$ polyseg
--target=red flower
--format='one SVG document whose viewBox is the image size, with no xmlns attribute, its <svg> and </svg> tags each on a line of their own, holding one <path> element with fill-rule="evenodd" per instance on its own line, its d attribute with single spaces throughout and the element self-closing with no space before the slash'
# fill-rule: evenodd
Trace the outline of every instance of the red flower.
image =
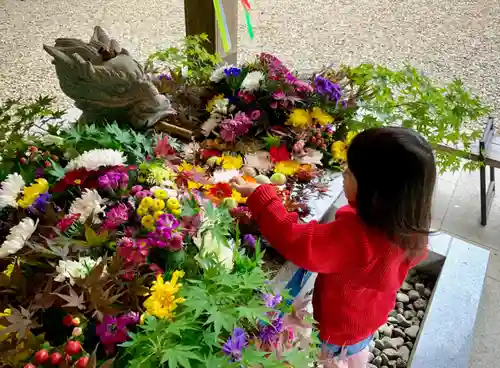
<svg viewBox="0 0 500 368">
<path fill-rule="evenodd" d="M 162 137 L 160 136 L 159 135 L 156 146 L 154 149 L 154 153 L 157 158 L 164 158 L 170 156 L 174 156 L 176 152 L 175 151 L 170 145 L 168 141 L 168 136 L 166 135 Z"/>
<path fill-rule="evenodd" d="M 211 157 L 215 157 L 213 156 L 219 157 L 221 156 L 221 152 L 219 150 L 213 149 L 204 149 L 200 150 L 200 153 L 203 159 L 203 160 L 207 160 Z"/>
<path fill-rule="evenodd" d="M 290 154 L 287 149 L 285 144 L 281 144 L 280 147 L 272 146 L 269 150 L 270 155 L 271 159 L 274 163 L 278 163 L 278 162 L 290 160 Z"/>
<path fill-rule="evenodd" d="M 56 183 L 51 190 L 54 193 L 58 193 L 63 192 L 69 187 L 73 186 L 77 186 L 81 188 L 85 188 L 94 189 L 99 187 L 98 182 L 98 178 L 103 175 L 110 171 L 125 172 L 136 170 L 136 166 L 116 166 L 112 167 L 108 167 L 93 171 L 89 171 L 85 169 L 80 169 L 72 171 L 66 173 L 64 177 Z"/>
<path fill-rule="evenodd" d="M 216 198 L 221 199 L 229 197 L 233 196 L 232 195 L 232 190 L 231 186 L 227 183 L 218 183 L 212 187 L 209 191 L 209 195 Z"/>
<path fill-rule="evenodd" d="M 238 92 L 238 96 L 243 102 L 248 104 L 254 101 L 255 100 L 255 96 L 252 93 L 240 91 Z"/>
<path fill-rule="evenodd" d="M 68 215 L 66 216 L 57 223 L 56 226 L 59 230 L 59 231 L 63 233 L 68 230 L 70 226 L 71 226 L 79 219 L 81 215 L 79 214 L 71 214 L 73 215 Z"/>
</svg>

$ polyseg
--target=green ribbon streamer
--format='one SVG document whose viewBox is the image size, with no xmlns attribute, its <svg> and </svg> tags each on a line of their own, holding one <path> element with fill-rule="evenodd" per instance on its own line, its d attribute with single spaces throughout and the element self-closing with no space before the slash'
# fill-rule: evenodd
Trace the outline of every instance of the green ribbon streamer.
<svg viewBox="0 0 500 368">
<path fill-rule="evenodd" d="M 227 54 L 231 48 L 231 42 L 223 7 L 221 0 L 213 0 L 214 10 L 215 8 L 215 14 L 219 30 L 221 37 L 223 49 Z"/>
<path fill-rule="evenodd" d="M 246 9 L 245 11 L 245 16 L 247 28 L 250 39 L 252 39 L 254 38 L 254 34 L 253 29 L 249 12 Z"/>
</svg>

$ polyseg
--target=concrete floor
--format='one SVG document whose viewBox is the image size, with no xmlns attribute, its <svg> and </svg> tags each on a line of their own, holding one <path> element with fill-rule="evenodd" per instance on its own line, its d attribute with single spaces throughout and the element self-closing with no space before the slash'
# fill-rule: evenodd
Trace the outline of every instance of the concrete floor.
<svg viewBox="0 0 500 368">
<path fill-rule="evenodd" d="M 239 54 L 241 58 L 248 58 L 261 51 L 273 52 L 295 68 L 301 70 L 317 69 L 326 64 L 335 63 L 353 64 L 372 61 L 398 67 L 408 62 L 443 82 L 459 77 L 497 111 L 500 107 L 500 82 L 500 1 L 496 0 L 328 0 L 275 0 L 271 1 L 254 1 L 255 9 L 252 14 L 256 39 L 249 40 L 242 17 L 240 17 Z M 90 38 L 94 25 L 101 25 L 139 60 L 144 60 L 149 53 L 159 48 L 175 45 L 184 37 L 183 0 L 94 0 L 90 1 L 70 0 L 0 0 L 0 99 L 19 96 L 34 97 L 42 93 L 56 96 L 61 107 L 71 107 L 71 101 L 61 94 L 50 58 L 42 50 L 42 43 L 52 44 L 56 37 Z M 475 336 L 475 344 L 470 366 L 476 368 L 497 367 L 500 357 L 500 238 L 500 194 L 492 206 L 489 226 L 483 229 L 479 224 L 479 184 L 478 173 L 444 174 L 439 181 L 436 197 L 435 224 L 445 231 L 477 243 L 491 250 L 490 266 Z"/>
<path fill-rule="evenodd" d="M 440 176 L 435 194 L 434 215 L 434 227 L 448 233 L 472 242 L 491 251 L 486 281 L 475 330 L 473 350 L 469 366 L 473 368 L 486 368 L 497 366 L 500 358 L 500 319 L 498 318 L 500 310 L 500 194 L 497 195 L 492 205 L 487 227 L 480 226 L 479 179 L 479 171 L 469 172 L 447 173 Z"/>
</svg>

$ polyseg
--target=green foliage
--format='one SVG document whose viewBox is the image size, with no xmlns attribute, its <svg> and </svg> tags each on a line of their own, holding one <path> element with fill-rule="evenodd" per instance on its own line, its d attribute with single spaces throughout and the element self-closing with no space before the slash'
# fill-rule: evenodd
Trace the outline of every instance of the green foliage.
<svg viewBox="0 0 500 368">
<path fill-rule="evenodd" d="M 181 296 L 186 300 L 179 307 L 179 312 L 172 321 L 159 320 L 153 317 L 148 318 L 135 334 L 130 334 L 131 340 L 121 344 L 124 348 L 116 365 L 120 367 L 131 366 L 139 368 L 162 367 L 174 368 L 179 367 L 192 368 L 218 367 L 239 367 L 241 363 L 245 366 L 283 367 L 285 361 L 292 363 L 297 367 L 303 367 L 314 360 L 316 352 L 292 349 L 279 358 L 274 353 L 258 352 L 252 344 L 243 349 L 242 362 L 232 363 L 222 352 L 222 346 L 235 327 L 241 327 L 250 332 L 257 332 L 257 321 L 267 321 L 266 314 L 270 309 L 266 307 L 260 293 L 268 291 L 262 289 L 269 279 L 269 274 L 260 267 L 241 267 L 250 264 L 261 265 L 261 252 L 252 259 L 242 252 L 238 257 L 237 265 L 231 273 L 216 265 L 207 269 L 197 280 L 186 280 L 181 290 Z M 287 303 L 282 303 L 285 309 Z"/>
<path fill-rule="evenodd" d="M 64 139 L 64 149 L 71 156 L 75 156 L 89 150 L 96 149 L 113 149 L 123 151 L 127 156 L 128 162 L 136 164 L 143 161 L 146 155 L 152 155 L 153 151 L 153 145 L 155 141 L 155 136 L 153 131 L 143 132 L 134 131 L 133 129 L 120 127 L 116 122 L 112 124 L 107 124 L 102 126 L 77 124 L 72 126 L 68 129 L 60 132 L 59 136 Z"/>
<path fill-rule="evenodd" d="M 368 64 L 363 64 L 356 67 L 345 67 L 344 71 L 360 95 L 359 104 L 361 108 L 357 115 L 348 122 L 349 126 L 355 129 L 364 129 L 377 126 L 397 125 L 412 128 L 424 135 L 429 142 L 434 146 L 441 144 L 452 146 L 459 145 L 467 152 L 472 144 L 480 137 L 482 132 L 470 128 L 469 123 L 476 121 L 487 114 L 489 110 L 483 105 L 477 97 L 472 96 L 464 87 L 461 81 L 456 80 L 443 87 L 438 86 L 429 78 L 418 73 L 416 69 L 408 66 L 400 71 L 395 71 L 385 67 Z M 436 155 L 437 162 L 442 170 L 456 170 L 460 165 L 460 155 L 447 152 L 438 151 Z"/>
<path fill-rule="evenodd" d="M 52 130 L 59 125 L 56 121 L 64 115 L 64 110 L 58 110 L 53 107 L 53 103 L 54 99 L 47 96 L 41 96 L 34 101 L 22 102 L 18 99 L 10 99 L 0 104 L 0 178 L 5 178 L 10 172 L 19 172 L 21 168 L 18 163 L 18 153 L 26 150 L 29 144 L 30 136 L 38 136 L 40 133 Z"/>
<path fill-rule="evenodd" d="M 208 52 L 205 47 L 209 40 L 206 34 L 192 36 L 187 36 L 180 47 L 173 47 L 153 53 L 149 56 L 144 69 L 149 72 L 155 72 L 169 70 L 174 75 L 179 76 L 185 74 L 188 84 L 202 84 L 208 82 L 215 66 L 222 62 L 222 60 L 219 55 Z"/>
</svg>

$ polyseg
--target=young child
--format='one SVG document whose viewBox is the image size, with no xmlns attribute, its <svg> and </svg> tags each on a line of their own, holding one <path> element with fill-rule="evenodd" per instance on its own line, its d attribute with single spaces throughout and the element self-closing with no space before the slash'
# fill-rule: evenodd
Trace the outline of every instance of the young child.
<svg viewBox="0 0 500 368">
<path fill-rule="evenodd" d="M 321 224 L 317 222 L 299 223 L 297 214 L 287 212 L 271 185 L 246 184 L 241 178 L 233 178 L 233 187 L 248 198 L 247 204 L 259 226 L 262 234 L 283 256 L 301 268 L 318 273 L 314 288 L 313 303 L 314 317 L 319 327 L 324 367 L 366 367 L 368 358 L 368 347 L 376 330 L 387 321 L 388 313 L 394 308 L 396 294 L 406 277 L 409 269 L 426 257 L 431 217 L 431 203 L 436 177 L 436 168 L 432 148 L 420 135 L 409 129 L 393 127 L 367 129 L 354 138 L 347 152 L 347 165 L 344 172 L 344 192 L 350 204 L 337 210 L 335 222 Z"/>
</svg>

